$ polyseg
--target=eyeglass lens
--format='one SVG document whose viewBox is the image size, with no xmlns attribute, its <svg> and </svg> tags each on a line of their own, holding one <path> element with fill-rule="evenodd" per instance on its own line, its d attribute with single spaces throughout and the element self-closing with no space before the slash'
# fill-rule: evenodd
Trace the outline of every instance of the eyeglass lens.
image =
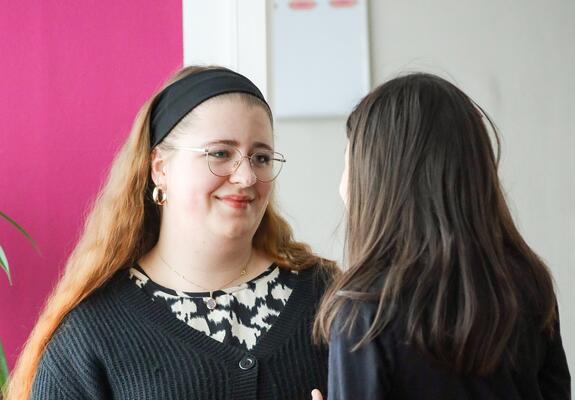
<svg viewBox="0 0 575 400">
<path fill-rule="evenodd" d="M 237 169 L 244 158 L 240 151 L 233 146 L 225 144 L 216 144 L 207 147 L 207 158 L 210 171 L 217 176 L 227 176 L 233 174 Z M 284 161 L 284 157 L 279 153 L 266 150 L 260 150 L 251 154 L 249 158 L 252 169 L 258 181 L 267 182 L 274 180 L 281 171 Z"/>
</svg>

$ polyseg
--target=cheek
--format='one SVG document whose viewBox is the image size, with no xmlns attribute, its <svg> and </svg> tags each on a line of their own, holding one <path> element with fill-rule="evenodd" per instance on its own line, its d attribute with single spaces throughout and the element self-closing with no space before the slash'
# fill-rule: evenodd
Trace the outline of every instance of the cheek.
<svg viewBox="0 0 575 400">
<path fill-rule="evenodd" d="M 347 167 L 346 167 L 342 174 L 339 187 L 339 193 L 341 198 L 343 202 L 347 205 L 348 197 L 348 176 Z"/>
<path fill-rule="evenodd" d="M 175 197 L 172 202 L 192 213 L 201 210 L 205 211 L 210 199 L 215 191 L 222 185 L 222 179 L 214 176 L 208 176 L 198 177 L 200 176 L 189 177 L 179 176 L 170 189 L 171 197 Z"/>
<path fill-rule="evenodd" d="M 259 198 L 262 203 L 266 203 L 267 204 L 271 195 L 272 189 L 273 191 L 273 183 L 266 183 L 258 182 L 255 187 Z"/>
</svg>

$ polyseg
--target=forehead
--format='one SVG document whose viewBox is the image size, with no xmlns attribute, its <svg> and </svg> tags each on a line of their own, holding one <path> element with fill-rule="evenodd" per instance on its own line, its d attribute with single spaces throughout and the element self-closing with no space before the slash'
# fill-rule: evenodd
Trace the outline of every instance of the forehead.
<svg viewBox="0 0 575 400">
<path fill-rule="evenodd" d="M 271 144 L 273 139 L 272 125 L 268 115 L 262 106 L 247 103 L 238 96 L 229 97 L 224 96 L 210 99 L 194 109 L 185 130 L 198 140 L 204 141 L 215 140 L 226 140 L 240 142 L 259 142 Z"/>
</svg>

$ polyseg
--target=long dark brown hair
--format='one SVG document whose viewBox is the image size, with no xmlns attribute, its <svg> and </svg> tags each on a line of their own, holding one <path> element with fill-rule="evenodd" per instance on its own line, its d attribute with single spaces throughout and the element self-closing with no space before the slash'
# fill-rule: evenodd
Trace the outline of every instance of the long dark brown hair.
<svg viewBox="0 0 575 400">
<path fill-rule="evenodd" d="M 484 375 L 494 371 L 503 359 L 513 362 L 522 325 L 534 322 L 540 331 L 552 334 L 556 301 L 551 277 L 545 265 L 523 240 L 512 219 L 498 178 L 499 140 L 495 126 L 483 110 L 458 88 L 442 78 L 430 74 L 414 73 L 391 80 L 375 89 L 358 104 L 347 120 L 349 148 L 348 214 L 346 236 L 347 269 L 328 289 L 319 310 L 314 330 L 315 338 L 328 340 L 335 318 L 343 307 L 351 307 L 342 329 L 354 325 L 360 301 L 378 301 L 376 316 L 369 330 L 353 349 L 361 347 L 393 323 L 398 323 L 407 342 L 458 373 Z M 497 156 L 491 144 L 490 130 L 497 143 Z"/>
</svg>

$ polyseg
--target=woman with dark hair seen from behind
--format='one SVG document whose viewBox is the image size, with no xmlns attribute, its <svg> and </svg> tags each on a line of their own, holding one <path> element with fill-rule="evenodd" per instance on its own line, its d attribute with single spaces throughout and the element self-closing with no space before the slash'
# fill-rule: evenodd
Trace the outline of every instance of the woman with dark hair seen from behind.
<svg viewBox="0 0 575 400">
<path fill-rule="evenodd" d="M 6 400 L 43 399 L 306 399 L 314 386 L 327 386 L 327 347 L 312 345 L 311 332 L 314 315 L 333 264 L 313 255 L 307 245 L 294 241 L 288 223 L 276 212 L 272 198 L 273 183 L 285 161 L 283 155 L 274 151 L 272 114 L 262 94 L 248 78 L 227 69 L 216 67 L 186 67 L 140 109 L 130 136 L 115 159 L 108 180 L 87 219 L 85 230 L 66 266 L 66 271 L 48 301 L 18 361 L 7 392 Z"/>
<path fill-rule="evenodd" d="M 570 377 L 560 335 L 558 307 L 551 276 L 545 264 L 528 246 L 516 228 L 505 200 L 497 174 L 499 156 L 494 154 L 488 129 L 492 129 L 499 145 L 495 128 L 481 108 L 459 89 L 444 79 L 429 74 L 413 73 L 390 81 L 377 88 L 363 99 L 347 119 L 348 141 L 345 170 L 339 190 L 348 210 L 346 245 L 348 268 L 328 289 L 322 302 L 314 328 L 315 337 L 330 342 L 328 400 L 359 399 L 570 399 Z M 320 399 L 321 394 L 314 390 L 313 398 Z"/>
</svg>

